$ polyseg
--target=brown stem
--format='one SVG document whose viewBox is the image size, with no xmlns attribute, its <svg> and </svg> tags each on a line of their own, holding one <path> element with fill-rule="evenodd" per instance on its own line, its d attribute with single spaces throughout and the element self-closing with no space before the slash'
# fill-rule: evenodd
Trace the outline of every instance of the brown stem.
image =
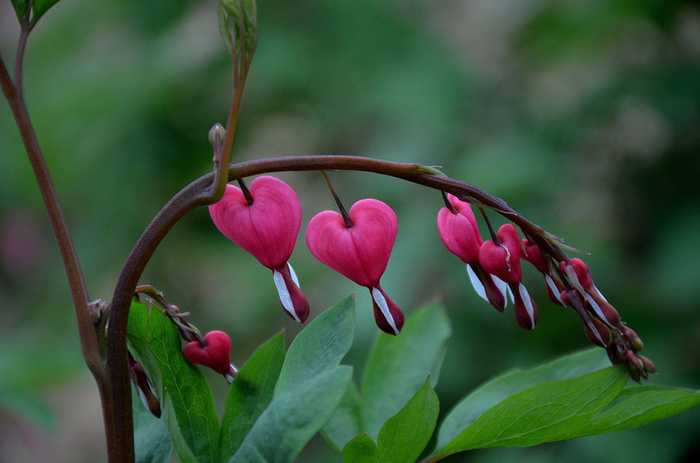
<svg viewBox="0 0 700 463">
<path fill-rule="evenodd" d="M 82 353 L 88 367 L 95 378 L 104 404 L 110 399 L 106 393 L 108 380 L 101 356 L 89 308 L 89 295 L 79 259 L 70 234 L 66 220 L 32 124 L 21 92 L 22 60 L 27 37 L 29 30 L 25 24 L 22 29 L 16 62 L 15 71 L 18 80 L 14 85 L 4 62 L 0 56 L 0 85 L 8 102 L 17 125 L 40 191 L 62 259 L 68 280 L 76 316 Z M 105 414 L 105 424 L 108 418 Z"/>
<path fill-rule="evenodd" d="M 126 335 L 129 307 L 133 293 L 146 264 L 161 241 L 179 220 L 196 208 L 214 203 L 222 196 L 225 182 L 259 174 L 284 171 L 347 170 L 371 172 L 395 177 L 454 195 L 460 199 L 493 209 L 500 213 L 532 235 L 541 247 L 554 255 L 562 252 L 551 241 L 543 229 L 522 217 L 502 200 L 470 184 L 436 174 L 436 170 L 417 164 L 408 164 L 351 156 L 303 156 L 299 157 L 284 157 L 251 161 L 228 166 L 228 175 L 226 167 L 220 166 L 215 173 L 208 174 L 191 183 L 170 200 L 149 225 L 140 238 L 125 263 L 115 289 L 110 310 L 110 321 L 107 338 L 107 353 L 111 384 L 111 395 L 114 419 L 114 428 L 119 430 L 118 436 L 112 436 L 120 446 L 122 459 L 109 461 L 133 461 L 133 429 L 126 343 Z M 211 185 L 219 179 L 223 185 Z"/>
<path fill-rule="evenodd" d="M 340 213 L 343 218 L 345 227 L 348 228 L 352 228 L 354 224 L 342 202 L 337 194 L 334 189 L 326 172 L 323 169 L 321 172 L 324 177 L 328 187 L 335 201 Z"/>
</svg>

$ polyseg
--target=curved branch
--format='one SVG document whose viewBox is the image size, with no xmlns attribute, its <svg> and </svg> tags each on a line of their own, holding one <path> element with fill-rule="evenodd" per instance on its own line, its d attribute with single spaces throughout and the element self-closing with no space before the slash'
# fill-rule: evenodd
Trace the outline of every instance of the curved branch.
<svg viewBox="0 0 700 463">
<path fill-rule="evenodd" d="M 147 263 L 162 240 L 178 221 L 196 208 L 215 203 L 221 196 L 222 191 L 212 183 L 226 173 L 219 171 L 200 177 L 182 190 L 166 204 L 145 230 L 126 261 L 116 286 L 111 304 L 107 343 L 108 359 L 116 410 L 116 427 L 120 433 L 119 437 L 125 448 L 129 447 L 130 437 L 133 433 L 126 344 L 126 335 L 129 307 L 139 279 Z M 285 157 L 245 162 L 228 166 L 228 181 L 265 173 L 286 171 L 345 170 L 371 172 L 401 179 L 454 195 L 461 199 L 493 209 L 515 223 L 554 255 L 562 254 L 543 229 L 521 216 L 501 199 L 470 184 L 444 176 L 434 169 L 418 164 L 400 163 L 353 156 L 318 156 Z"/>
</svg>

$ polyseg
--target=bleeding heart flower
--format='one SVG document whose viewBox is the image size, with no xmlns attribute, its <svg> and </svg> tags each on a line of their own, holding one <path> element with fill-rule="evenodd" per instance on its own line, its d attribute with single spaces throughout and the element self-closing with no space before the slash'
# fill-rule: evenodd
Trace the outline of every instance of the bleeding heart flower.
<svg viewBox="0 0 700 463">
<path fill-rule="evenodd" d="M 130 377 L 139 397 L 144 405 L 152 414 L 158 418 L 161 416 L 161 410 L 159 401 L 156 394 L 155 389 L 142 366 L 142 365 L 135 361 L 130 352 L 128 357 Z"/>
<path fill-rule="evenodd" d="M 550 300 L 559 305 L 565 306 L 566 305 L 561 298 L 560 294 L 564 290 L 564 286 L 558 276 L 552 272 L 548 261 L 542 254 L 542 252 L 537 245 L 527 239 L 523 239 L 523 252 L 521 257 L 532 264 L 544 276 L 546 284 L 546 291 Z"/>
<path fill-rule="evenodd" d="M 231 342 L 229 336 L 225 333 L 221 331 L 211 331 L 204 336 L 204 343 L 203 345 L 197 340 L 187 343 L 183 349 L 183 353 L 186 359 L 193 363 L 209 367 L 215 371 L 226 376 L 230 382 L 237 371 L 230 361 L 230 352 Z"/>
<path fill-rule="evenodd" d="M 375 320 L 380 329 L 390 334 L 398 335 L 404 323 L 403 311 L 385 294 L 380 285 L 380 279 L 386 269 L 396 237 L 398 226 L 396 215 L 388 205 L 376 199 L 364 199 L 355 203 L 348 213 L 353 226 L 346 227 L 345 220 L 340 213 L 333 211 L 324 211 L 313 217 L 307 229 L 306 240 L 309 250 L 320 261 L 356 283 L 369 289 L 372 295 Z"/>
<path fill-rule="evenodd" d="M 599 318 L 609 326 L 619 328 L 621 325 L 621 319 L 618 312 L 605 298 L 595 285 L 590 275 L 588 267 L 581 259 L 573 258 L 569 263 L 562 261 L 560 264 L 560 270 L 566 274 L 572 283 L 579 291 L 585 299 L 585 303 L 594 311 Z"/>
<path fill-rule="evenodd" d="M 538 316 L 537 306 L 530 296 L 526 288 L 522 283 L 522 272 L 520 264 L 521 252 L 521 240 L 518 236 L 512 224 L 505 224 L 499 230 L 497 235 L 501 243 L 497 244 L 489 239 L 482 244 L 479 254 L 479 262 L 484 269 L 507 283 L 515 306 L 514 310 L 517 322 L 522 327 L 529 330 L 534 329 Z"/>
<path fill-rule="evenodd" d="M 476 292 L 498 310 L 503 311 L 506 306 L 506 284 L 501 280 L 485 271 L 479 263 L 479 250 L 483 241 L 479 233 L 477 224 L 470 204 L 462 201 L 449 193 L 447 197 L 455 212 L 444 206 L 439 212 L 437 219 L 438 231 L 443 242 L 449 251 L 461 259 L 465 264 L 472 284 Z"/>
<path fill-rule="evenodd" d="M 210 214 L 214 223 L 223 234 L 253 256 L 263 265 L 272 270 L 274 280 L 283 308 L 295 321 L 304 323 L 309 314 L 309 303 L 301 291 L 295 274 L 288 261 L 293 251 L 300 227 L 302 214 L 300 201 L 290 186 L 281 180 L 268 176 L 255 178 L 250 187 L 250 194 L 253 200 L 250 205 L 243 191 L 236 186 L 228 185 L 222 199 L 209 207 Z"/>
</svg>

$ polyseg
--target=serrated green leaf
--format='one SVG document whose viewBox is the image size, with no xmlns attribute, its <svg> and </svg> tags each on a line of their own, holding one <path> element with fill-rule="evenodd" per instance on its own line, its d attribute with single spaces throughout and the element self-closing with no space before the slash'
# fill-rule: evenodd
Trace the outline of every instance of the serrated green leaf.
<svg viewBox="0 0 700 463">
<path fill-rule="evenodd" d="M 354 297 L 350 296 L 338 304 L 328 309 L 320 315 L 296 336 L 287 353 L 277 387 L 276 395 L 281 395 L 296 388 L 327 370 L 336 367 L 351 347 L 354 335 Z"/>
<path fill-rule="evenodd" d="M 136 463 L 166 463 L 170 462 L 173 449 L 167 429 L 162 419 L 159 419 L 152 415 L 144 406 L 139 398 L 135 389 L 132 385 L 132 404 L 134 423 L 134 433 L 135 459 Z"/>
<path fill-rule="evenodd" d="M 362 433 L 361 426 L 360 396 L 354 383 L 355 382 L 351 382 L 341 402 L 333 415 L 330 419 L 324 426 L 322 432 L 325 438 L 331 446 L 340 451 L 354 438 Z"/>
<path fill-rule="evenodd" d="M 446 343 L 451 333 L 450 323 L 443 309 L 438 305 L 433 305 L 416 313 L 407 319 L 401 334 L 395 337 L 381 333 L 371 353 L 363 376 L 361 392 L 362 430 L 371 437 L 376 438 L 385 422 L 391 417 L 397 414 L 423 385 L 425 379 L 429 374 L 432 385 L 436 385 L 440 365 L 443 359 Z"/>
<path fill-rule="evenodd" d="M 378 441 L 380 460 L 395 463 L 412 463 L 416 461 L 432 436 L 437 421 L 439 410 L 439 403 L 438 398 L 430 384 L 430 378 L 427 378 L 422 388 L 418 391 L 398 414 L 388 420 L 379 432 Z"/>
<path fill-rule="evenodd" d="M 352 378 L 352 368 L 348 366 L 340 366 L 325 371 L 310 381 L 305 382 L 298 388 L 276 397 L 258 420 L 238 451 L 230 461 L 237 463 L 254 463 L 259 462 L 276 463 L 293 462 L 306 444 L 328 419 L 336 408 Z"/>
<path fill-rule="evenodd" d="M 130 351 L 136 360 L 144 367 L 155 389 L 163 411 L 162 417 L 168 430 L 176 453 L 181 461 L 212 462 L 219 462 L 219 426 L 211 390 L 204 376 L 198 368 L 187 361 L 182 354 L 180 339 L 177 330 L 160 310 L 148 310 L 146 305 L 134 300 L 130 310 L 128 328 L 128 340 Z"/>
<path fill-rule="evenodd" d="M 260 416 L 270 404 L 285 356 L 285 340 L 284 333 L 280 333 L 258 348 L 237 374 L 230 388 L 222 421 L 220 438 L 221 460 L 228 461 L 239 448 L 246 436 Z"/>
<path fill-rule="evenodd" d="M 571 380 L 549 382 L 537 385 L 508 398 L 487 411 L 471 424 L 444 448 L 438 451 L 437 455 L 447 455 L 471 449 L 500 446 L 528 446 L 573 437 L 578 429 L 585 428 L 592 418 L 618 395 L 628 380 L 628 370 L 623 366 L 615 366 Z"/>
<path fill-rule="evenodd" d="M 362 434 L 349 441 L 343 449 L 342 454 L 343 463 L 379 463 L 379 451 L 375 443 L 372 438 L 365 434 Z"/>
<path fill-rule="evenodd" d="M 543 382 L 572 379 L 604 368 L 610 364 L 605 352 L 598 348 L 594 348 L 571 354 L 530 370 L 514 371 L 507 373 L 489 381 L 470 393 L 451 410 L 442 423 L 439 431 L 437 449 L 444 447 L 470 424 L 487 410 L 503 400 L 517 393 Z"/>
</svg>

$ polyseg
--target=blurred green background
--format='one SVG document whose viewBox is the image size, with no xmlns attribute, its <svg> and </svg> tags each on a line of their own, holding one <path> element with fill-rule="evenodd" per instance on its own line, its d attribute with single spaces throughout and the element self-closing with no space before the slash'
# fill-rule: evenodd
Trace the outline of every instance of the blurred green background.
<svg viewBox="0 0 700 463">
<path fill-rule="evenodd" d="M 586 259 L 597 285 L 644 341 L 661 374 L 650 382 L 697 388 L 700 384 L 700 187 L 700 2 L 679 0 L 298 0 L 259 0 L 259 46 L 248 81 L 233 161 L 283 155 L 348 154 L 441 166 L 446 174 L 484 188 L 574 247 L 592 252 Z M 231 91 L 228 55 L 217 32 L 216 1 L 168 0 L 101 2 L 63 0 L 46 14 L 30 38 L 25 67 L 25 95 L 75 239 L 93 298 L 109 299 L 122 263 L 144 227 L 165 202 L 182 187 L 212 168 L 207 132 L 216 121 L 224 124 Z M 6 102 L 0 103 L 0 461 L 90 462 L 104 460 L 101 414 L 95 386 L 82 362 L 67 283 L 37 188 Z M 409 314 L 432 300 L 443 300 L 455 328 L 437 388 L 443 414 L 465 393 L 487 379 L 510 368 L 532 366 L 589 345 L 576 314 L 547 302 L 540 276 L 526 271 L 525 281 L 540 307 L 540 321 L 534 333 L 519 329 L 509 311 L 501 315 L 475 296 L 461 262 L 445 251 L 434 226 L 441 195 L 416 186 L 370 174 L 331 173 L 336 190 L 348 205 L 364 197 L 378 197 L 393 206 L 399 218 L 399 235 L 382 287 Z M 218 233 L 203 209 L 183 219 L 158 249 L 141 281 L 162 289 L 170 301 L 193 314 L 190 320 L 203 330 L 222 329 L 232 334 L 234 363 L 242 364 L 255 347 L 284 327 L 290 338 L 300 329 L 281 311 L 269 271 Z M 482 450 L 446 460 L 477 462 L 693 461 L 700 453 L 700 414 L 698 410 L 640 429 L 523 449 Z M 348 363 L 361 363 L 376 335 L 368 293 L 315 261 L 304 245 L 304 224 L 292 262 L 312 306 L 312 316 L 357 290 L 358 333 Z M 300 195 L 306 224 L 317 211 L 335 207 L 319 173 L 280 174 Z M 0 1 L 0 53 L 10 67 L 19 29 L 9 0 Z M 298 461 L 340 461 L 318 437 Z M 210 376 L 220 403 L 226 388 L 219 376 Z"/>
</svg>

